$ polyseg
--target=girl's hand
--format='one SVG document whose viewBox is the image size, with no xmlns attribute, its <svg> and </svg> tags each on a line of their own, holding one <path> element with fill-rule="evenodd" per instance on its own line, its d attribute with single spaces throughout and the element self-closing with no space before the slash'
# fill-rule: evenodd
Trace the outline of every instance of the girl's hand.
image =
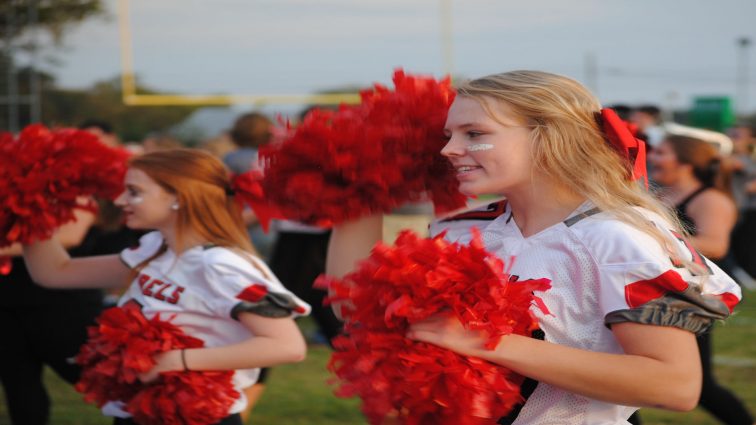
<svg viewBox="0 0 756 425">
<path fill-rule="evenodd" d="M 407 336 L 410 339 L 430 343 L 456 352 L 463 355 L 474 356 L 480 357 L 483 351 L 488 351 L 484 347 L 488 336 L 482 331 L 469 330 L 465 329 L 458 319 L 452 315 L 438 315 L 417 323 L 410 326 Z"/>
<path fill-rule="evenodd" d="M 384 417 L 381 423 L 381 425 L 400 425 L 404 422 L 399 416 L 399 412 L 395 410 L 392 410 L 391 412 Z M 405 416 L 406 418 L 406 413 Z"/>
<path fill-rule="evenodd" d="M 155 355 L 154 359 L 156 362 L 155 366 L 150 370 L 137 376 L 142 383 L 149 383 L 157 379 L 161 372 L 182 371 L 184 370 L 181 359 L 181 350 L 171 350 Z"/>
</svg>

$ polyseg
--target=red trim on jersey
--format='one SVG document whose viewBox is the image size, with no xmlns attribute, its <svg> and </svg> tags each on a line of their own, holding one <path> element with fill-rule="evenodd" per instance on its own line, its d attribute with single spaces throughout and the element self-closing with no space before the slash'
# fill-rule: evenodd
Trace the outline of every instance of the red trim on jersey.
<svg viewBox="0 0 756 425">
<path fill-rule="evenodd" d="M 689 251 L 691 255 L 691 261 L 707 270 L 709 274 L 713 274 L 713 272 L 702 256 L 693 246 L 689 241 L 680 234 L 673 230 L 669 230 L 685 247 Z M 685 267 L 683 263 L 675 259 L 672 259 L 673 265 L 679 268 Z"/>
<path fill-rule="evenodd" d="M 245 301 L 252 302 L 256 302 L 261 300 L 268 293 L 267 286 L 260 284 L 255 284 L 247 287 L 238 294 L 237 293 L 236 298 Z"/>
<path fill-rule="evenodd" d="M 739 303 L 740 299 L 735 294 L 728 292 L 723 293 L 715 296 L 718 298 L 726 305 L 731 313 L 732 313 L 735 306 Z"/>
<path fill-rule="evenodd" d="M 669 269 L 668 271 L 652 279 L 638 281 L 625 286 L 625 298 L 628 306 L 632 308 L 637 307 L 662 296 L 669 291 L 681 292 L 687 289 L 688 285 L 677 272 Z"/>
<path fill-rule="evenodd" d="M 501 201 L 489 204 L 485 210 L 474 210 L 458 214 L 445 219 L 443 221 L 472 220 L 492 220 L 498 217 L 504 213 L 506 209 L 507 201 L 503 200 Z"/>
</svg>

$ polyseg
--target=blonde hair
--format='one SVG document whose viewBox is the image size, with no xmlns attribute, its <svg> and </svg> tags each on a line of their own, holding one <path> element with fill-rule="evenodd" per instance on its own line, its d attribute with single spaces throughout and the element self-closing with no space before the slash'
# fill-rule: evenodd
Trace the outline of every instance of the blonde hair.
<svg viewBox="0 0 756 425">
<path fill-rule="evenodd" d="M 610 212 L 618 219 L 649 234 L 674 258 L 680 256 L 669 237 L 648 220 L 636 207 L 642 207 L 661 216 L 679 233 L 681 227 L 675 215 L 652 194 L 630 179 L 630 164 L 605 139 L 597 121 L 601 106 L 599 102 L 588 90 L 575 80 L 559 75 L 536 71 L 514 71 L 488 76 L 462 83 L 457 87 L 458 95 L 477 100 L 493 120 L 499 120 L 489 101 L 504 103 L 532 127 L 533 157 L 534 169 L 542 173 L 550 180 L 590 200 L 602 211 Z"/>
</svg>

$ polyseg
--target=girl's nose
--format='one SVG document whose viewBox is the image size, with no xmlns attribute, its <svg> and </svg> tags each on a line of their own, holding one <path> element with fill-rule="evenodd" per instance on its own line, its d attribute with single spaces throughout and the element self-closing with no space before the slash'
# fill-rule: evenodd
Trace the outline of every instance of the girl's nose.
<svg viewBox="0 0 756 425">
<path fill-rule="evenodd" d="M 448 139 L 446 145 L 442 148 L 441 153 L 442 155 L 448 157 L 455 157 L 464 155 L 466 152 L 465 145 L 453 136 Z"/>
<path fill-rule="evenodd" d="M 115 205 L 121 207 L 125 206 L 126 202 L 125 201 L 126 195 L 126 191 L 124 191 L 113 201 Z"/>
</svg>

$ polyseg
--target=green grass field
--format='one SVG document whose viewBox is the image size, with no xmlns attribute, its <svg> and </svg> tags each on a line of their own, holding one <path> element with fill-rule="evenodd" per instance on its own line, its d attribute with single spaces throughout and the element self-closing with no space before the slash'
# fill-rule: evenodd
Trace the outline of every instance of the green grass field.
<svg viewBox="0 0 756 425">
<path fill-rule="evenodd" d="M 268 387 L 248 423 L 257 425 L 352 424 L 366 424 L 359 410 L 359 401 L 340 399 L 334 396 L 328 383 L 330 377 L 325 368 L 330 352 L 323 345 L 311 345 L 307 360 L 299 364 L 275 368 L 270 375 Z M 720 382 L 736 392 L 748 405 L 752 412 L 756 412 L 756 314 L 756 292 L 749 292 L 735 315 L 724 324 L 718 326 L 714 336 L 716 372 Z M 84 403 L 78 394 L 48 370 L 46 377 L 53 401 L 52 425 L 106 425 L 112 422 L 101 415 L 98 409 Z M 642 415 L 645 424 L 658 424 L 713 425 L 717 423 L 704 412 L 698 409 L 692 412 L 681 414 L 644 408 Z M 0 425 L 9 425 L 4 400 L 0 405 Z M 305 322 L 302 327 L 309 333 L 312 324 Z"/>
</svg>

